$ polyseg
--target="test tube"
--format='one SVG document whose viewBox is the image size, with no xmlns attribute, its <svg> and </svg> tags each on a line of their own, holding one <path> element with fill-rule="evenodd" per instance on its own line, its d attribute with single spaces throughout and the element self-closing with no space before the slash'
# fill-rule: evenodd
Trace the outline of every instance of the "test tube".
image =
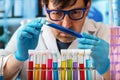
<svg viewBox="0 0 120 80">
<path fill-rule="evenodd" d="M 35 69 L 34 80 L 40 80 L 40 61 L 41 55 L 38 53 L 34 54 L 35 56 Z"/>
<path fill-rule="evenodd" d="M 42 67 L 41 76 L 41 80 L 46 80 L 46 53 L 42 53 Z"/>
<path fill-rule="evenodd" d="M 33 80 L 33 55 L 31 54 L 29 55 L 28 68 L 28 80 Z"/>
<path fill-rule="evenodd" d="M 78 62 L 77 51 L 75 50 L 73 50 L 73 80 L 78 80 L 78 69 L 77 71 L 78 67 Z"/>
<path fill-rule="evenodd" d="M 67 80 L 72 80 L 72 51 L 71 50 L 67 50 L 67 55 L 66 53 L 67 57 L 66 55 L 67 59 Z"/>
<path fill-rule="evenodd" d="M 84 51 L 80 50 L 79 49 L 78 55 L 78 59 L 80 72 L 80 80 L 85 80 L 85 76 L 84 65 Z"/>
<path fill-rule="evenodd" d="M 65 50 L 61 50 L 61 80 L 66 80 L 66 51 Z"/>
<path fill-rule="evenodd" d="M 53 79 L 55 80 L 59 80 L 58 75 L 58 62 L 57 57 L 58 59 L 57 53 L 53 53 Z"/>
<path fill-rule="evenodd" d="M 4 56 L 2 55 L 0 55 L 0 65 L 1 63 L 0 68 L 0 80 L 4 80 L 3 71 L 3 60 Z"/>
<path fill-rule="evenodd" d="M 85 56 L 86 68 L 86 79 L 88 80 L 92 80 L 92 76 L 91 69 L 90 71 L 91 66 L 90 53 L 91 53 L 90 49 L 86 49 L 85 52 Z"/>
<path fill-rule="evenodd" d="M 52 80 L 52 64 L 53 60 L 52 57 L 52 53 L 50 52 L 47 53 L 48 57 L 48 62 L 47 60 L 48 64 L 47 62 L 48 66 L 48 74 L 47 77 L 48 75 L 47 80 Z"/>
</svg>

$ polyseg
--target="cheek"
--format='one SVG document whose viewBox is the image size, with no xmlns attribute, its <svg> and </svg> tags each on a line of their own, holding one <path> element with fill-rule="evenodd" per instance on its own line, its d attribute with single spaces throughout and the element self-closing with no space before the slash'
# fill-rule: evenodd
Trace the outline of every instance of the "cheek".
<svg viewBox="0 0 120 80">
<path fill-rule="evenodd" d="M 51 29 L 51 30 L 54 36 L 57 37 L 59 33 L 59 30 L 52 28 Z"/>
<path fill-rule="evenodd" d="M 74 31 L 78 32 L 79 34 L 81 32 L 84 22 L 84 20 L 80 20 L 78 21 L 77 21 L 73 23 Z"/>
</svg>

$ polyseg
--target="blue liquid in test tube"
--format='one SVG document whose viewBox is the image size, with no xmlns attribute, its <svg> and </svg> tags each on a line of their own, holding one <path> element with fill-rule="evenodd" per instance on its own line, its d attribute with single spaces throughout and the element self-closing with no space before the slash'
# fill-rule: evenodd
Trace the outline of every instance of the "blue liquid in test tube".
<svg viewBox="0 0 120 80">
<path fill-rule="evenodd" d="M 86 72 L 87 80 L 92 80 L 91 75 L 92 77 L 91 72 L 89 69 L 90 69 L 90 65 L 91 63 L 90 59 L 87 59 L 86 62 L 86 68 L 87 68 Z"/>
<path fill-rule="evenodd" d="M 53 62 L 53 66 L 54 72 L 53 70 L 54 80 L 59 80 L 58 77 L 58 63 L 57 62 Z"/>
<path fill-rule="evenodd" d="M 58 64 L 57 57 L 58 59 L 57 54 L 54 53 L 53 56 L 53 79 L 55 80 L 59 80 L 58 75 Z"/>
<path fill-rule="evenodd" d="M 4 77 L 0 75 L 0 80 L 4 80 Z"/>
</svg>

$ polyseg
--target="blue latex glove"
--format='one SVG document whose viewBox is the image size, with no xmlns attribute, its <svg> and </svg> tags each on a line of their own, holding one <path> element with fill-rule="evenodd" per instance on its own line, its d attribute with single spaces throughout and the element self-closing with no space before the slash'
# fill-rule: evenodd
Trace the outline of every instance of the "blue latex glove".
<svg viewBox="0 0 120 80">
<path fill-rule="evenodd" d="M 35 49 L 38 43 L 39 36 L 41 29 L 41 28 L 44 22 L 45 24 L 46 21 L 42 19 L 36 19 L 38 20 L 34 20 L 28 23 L 18 31 L 17 36 L 17 50 L 15 54 L 16 59 L 20 61 L 24 61 L 28 59 L 28 50 L 31 49 Z"/>
<path fill-rule="evenodd" d="M 78 48 L 83 49 L 91 49 L 92 53 L 91 52 L 92 61 L 92 65 L 95 67 L 99 74 L 103 74 L 107 72 L 110 66 L 110 61 L 108 57 L 109 53 L 109 43 L 108 43 L 105 41 L 95 36 L 89 34 L 83 33 L 82 34 L 83 38 L 79 38 L 78 41 L 79 45 L 78 43 Z"/>
</svg>

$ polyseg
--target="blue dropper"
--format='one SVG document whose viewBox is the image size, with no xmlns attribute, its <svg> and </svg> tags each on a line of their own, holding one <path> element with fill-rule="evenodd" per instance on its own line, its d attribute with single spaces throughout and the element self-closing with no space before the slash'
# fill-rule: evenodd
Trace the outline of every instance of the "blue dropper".
<svg viewBox="0 0 120 80">
<path fill-rule="evenodd" d="M 51 23 L 46 23 L 46 25 L 59 30 L 72 35 L 73 36 L 77 37 L 78 38 L 82 38 L 82 35 L 72 30 L 65 28 L 64 27 L 54 23 L 50 22 Z"/>
</svg>

